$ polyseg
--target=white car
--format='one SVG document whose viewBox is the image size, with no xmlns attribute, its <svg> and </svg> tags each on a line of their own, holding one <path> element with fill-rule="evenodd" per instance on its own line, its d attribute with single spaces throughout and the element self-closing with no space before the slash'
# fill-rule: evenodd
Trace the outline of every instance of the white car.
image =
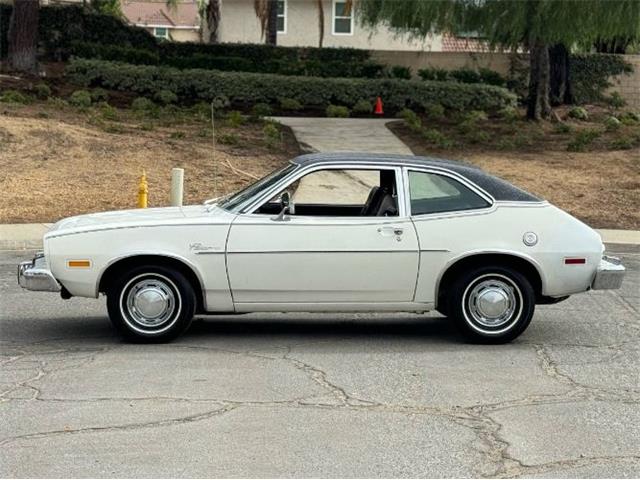
<svg viewBox="0 0 640 480">
<path fill-rule="evenodd" d="M 523 332 L 530 323 L 536 304 L 554 303 L 590 289 L 619 289 L 625 270 L 617 259 L 604 256 L 604 246 L 597 232 L 560 209 L 474 167 L 457 162 L 419 157 L 345 153 L 304 155 L 234 195 L 195 206 L 118 211 L 78 216 L 58 221 L 44 237 L 44 252 L 19 266 L 18 283 L 29 290 L 61 292 L 62 298 L 107 296 L 108 313 L 114 325 L 127 338 L 138 341 L 168 341 L 185 331 L 195 314 L 211 314 L 253 312 L 438 311 L 451 318 L 470 339 L 490 343 L 508 342 Z"/>
</svg>

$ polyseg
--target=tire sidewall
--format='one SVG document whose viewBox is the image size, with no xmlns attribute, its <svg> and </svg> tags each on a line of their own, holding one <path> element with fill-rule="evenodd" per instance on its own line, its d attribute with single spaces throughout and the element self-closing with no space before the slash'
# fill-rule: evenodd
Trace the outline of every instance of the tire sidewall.
<svg viewBox="0 0 640 480">
<path fill-rule="evenodd" d="M 453 317 L 458 327 L 469 340 L 478 343 L 506 343 L 516 338 L 527 328 L 533 316 L 535 305 L 535 294 L 530 283 L 524 275 L 508 267 L 496 266 L 488 266 L 475 268 L 464 273 L 453 285 L 448 298 L 447 309 Z M 468 307 L 468 296 L 473 286 L 484 279 L 495 279 L 506 283 L 513 287 L 516 304 L 512 318 L 507 323 L 496 328 L 486 327 L 475 322 L 469 312 Z"/>
<path fill-rule="evenodd" d="M 119 332 L 126 340 L 144 343 L 158 343 L 173 340 L 188 328 L 194 316 L 196 300 L 193 288 L 184 275 L 178 271 L 170 268 L 159 266 L 140 266 L 127 271 L 118 278 L 107 292 L 107 304 L 109 316 L 113 324 Z M 163 324 L 155 331 L 151 329 L 146 331 L 135 324 L 133 320 L 127 318 L 125 302 L 127 292 L 131 287 L 146 277 L 153 278 L 160 280 L 168 286 L 174 295 L 177 310 L 167 324 Z"/>
</svg>

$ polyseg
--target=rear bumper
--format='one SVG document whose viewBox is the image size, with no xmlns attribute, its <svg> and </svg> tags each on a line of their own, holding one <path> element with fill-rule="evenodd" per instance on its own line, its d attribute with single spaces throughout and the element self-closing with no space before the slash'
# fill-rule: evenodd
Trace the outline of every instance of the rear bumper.
<svg viewBox="0 0 640 480">
<path fill-rule="evenodd" d="M 43 253 L 37 253 L 33 260 L 20 263 L 18 267 L 18 282 L 21 287 L 33 291 L 61 292 L 61 286 L 51 273 L 44 257 Z"/>
<path fill-rule="evenodd" d="M 591 288 L 595 290 L 618 289 L 621 287 L 626 270 L 619 258 L 611 257 L 604 255 L 601 260 L 592 283 Z"/>
</svg>

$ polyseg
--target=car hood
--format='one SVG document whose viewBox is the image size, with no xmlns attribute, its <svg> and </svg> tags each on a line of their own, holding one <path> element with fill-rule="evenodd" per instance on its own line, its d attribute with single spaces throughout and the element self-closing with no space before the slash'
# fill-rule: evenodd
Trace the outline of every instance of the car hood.
<svg viewBox="0 0 640 480">
<path fill-rule="evenodd" d="M 103 212 L 76 216 L 63 219 L 54 224 L 48 232 L 46 237 L 52 237 L 64 234 L 116 228 L 127 228 L 164 225 L 177 225 L 190 224 L 198 222 L 217 224 L 222 223 L 229 223 L 234 216 L 214 205 L 192 205 L 194 206 L 139 209 Z"/>
</svg>

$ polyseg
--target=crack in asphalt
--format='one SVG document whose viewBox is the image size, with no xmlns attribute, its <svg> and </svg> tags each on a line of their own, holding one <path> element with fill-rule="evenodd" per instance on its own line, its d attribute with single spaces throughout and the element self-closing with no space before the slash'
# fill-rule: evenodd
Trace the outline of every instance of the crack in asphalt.
<svg viewBox="0 0 640 480">
<path fill-rule="evenodd" d="M 78 399 L 48 398 L 41 389 L 33 384 L 56 371 L 82 368 L 94 361 L 98 355 L 119 347 L 119 345 L 92 348 L 56 347 L 33 351 L 32 347 L 62 340 L 57 338 L 20 345 L 16 344 L 14 353 L 0 363 L 0 367 L 10 370 L 20 361 L 32 357 L 37 364 L 20 370 L 34 369 L 35 373 L 25 380 L 15 383 L 14 387 L 0 395 L 0 402 L 24 401 L 80 403 L 162 401 L 215 404 L 217 408 L 187 416 L 143 422 L 77 428 L 30 433 L 6 438 L 0 441 L 2 446 L 21 441 L 54 436 L 110 431 L 125 431 L 147 428 L 158 428 L 204 421 L 243 408 L 306 408 L 360 411 L 410 415 L 429 415 L 442 417 L 473 432 L 476 443 L 468 447 L 480 453 L 481 459 L 472 469 L 477 476 L 502 478 L 526 476 L 548 472 L 558 468 L 578 467 L 624 460 L 640 460 L 640 456 L 605 456 L 570 458 L 538 465 L 529 465 L 509 454 L 510 443 L 500 435 L 504 426 L 492 417 L 492 413 L 516 407 L 592 401 L 620 402 L 640 404 L 640 396 L 634 390 L 595 387 L 578 382 L 560 368 L 559 364 L 553 360 L 549 348 L 567 346 L 608 350 L 613 354 L 603 361 L 611 362 L 623 355 L 622 347 L 636 342 L 630 341 L 607 345 L 571 343 L 521 343 L 534 349 L 539 367 L 545 375 L 568 388 L 565 392 L 554 394 L 532 394 L 516 399 L 468 407 L 442 407 L 423 405 L 388 404 L 357 397 L 331 380 L 327 371 L 291 355 L 292 346 L 271 346 L 267 349 L 278 353 L 271 354 L 195 345 L 171 345 L 175 348 L 205 350 L 272 361 L 282 360 L 290 364 L 335 399 L 335 403 L 316 400 L 318 393 L 280 401 L 239 401 L 230 399 L 151 396 L 153 397 L 105 397 Z M 33 390 L 31 398 L 8 398 L 8 394 L 21 388 Z M 54 360 L 37 358 L 42 356 L 71 354 L 74 365 L 64 365 L 69 359 Z M 307 345 L 314 342 L 304 342 L 299 345 Z"/>
</svg>

